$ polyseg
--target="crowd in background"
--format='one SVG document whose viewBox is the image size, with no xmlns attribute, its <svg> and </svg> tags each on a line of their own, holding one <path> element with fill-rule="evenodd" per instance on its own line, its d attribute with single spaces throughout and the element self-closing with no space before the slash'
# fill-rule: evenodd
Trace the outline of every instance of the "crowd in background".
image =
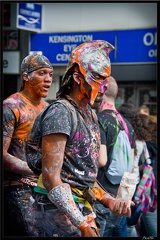
<svg viewBox="0 0 160 240">
<path fill-rule="evenodd" d="M 135 168 L 134 170 L 136 174 L 137 180 L 137 186 L 142 176 L 142 166 L 140 166 L 144 160 L 142 154 L 143 156 L 143 146 L 144 142 L 146 143 L 148 152 L 147 158 L 149 159 L 149 165 L 153 166 L 154 177 L 155 175 L 156 187 L 157 185 L 157 115 L 150 115 L 150 110 L 148 106 L 143 104 L 137 108 L 132 104 L 125 101 L 121 106 L 117 108 L 118 112 L 126 119 L 129 121 L 133 128 L 135 133 Z M 127 237 L 152 236 L 157 237 L 157 208 L 152 212 L 148 211 L 146 214 L 135 206 L 132 209 L 133 214 L 132 218 L 128 218 L 125 226 L 124 219 L 122 225 L 123 227 L 123 231 L 116 226 L 112 227 L 114 230 L 111 236 L 118 236 L 122 237 L 126 236 Z M 102 108 L 98 101 L 94 103 L 93 108 L 98 115 Z M 112 103 L 109 101 L 108 99 L 108 103 Z M 108 230 L 110 227 L 108 224 Z M 111 98 L 111 93 L 110 96 Z M 134 195 L 133 198 L 134 200 Z"/>
</svg>

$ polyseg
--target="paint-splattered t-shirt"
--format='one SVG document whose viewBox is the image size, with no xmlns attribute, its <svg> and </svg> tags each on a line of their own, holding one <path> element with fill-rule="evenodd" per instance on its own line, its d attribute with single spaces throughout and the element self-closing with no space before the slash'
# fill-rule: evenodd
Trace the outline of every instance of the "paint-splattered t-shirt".
<svg viewBox="0 0 160 240">
<path fill-rule="evenodd" d="M 29 136 L 29 140 L 34 139 L 34 142 L 41 142 L 40 139 L 43 136 L 56 133 L 62 133 L 68 135 L 68 139 L 66 145 L 64 156 L 64 160 L 61 172 L 61 177 L 62 181 L 68 183 L 73 187 L 77 187 L 82 190 L 88 186 L 92 187 L 98 172 L 98 159 L 100 144 L 100 132 L 97 117 L 89 105 L 88 105 L 86 110 L 79 108 L 77 104 L 70 99 L 69 96 L 66 96 L 67 100 L 65 99 L 61 99 L 51 104 L 45 114 L 41 113 L 36 120 L 32 130 Z"/>
<path fill-rule="evenodd" d="M 108 164 L 110 162 L 110 158 L 114 144 L 117 138 L 119 132 L 119 128 L 117 124 L 117 122 L 114 116 L 113 115 L 115 111 L 114 110 L 106 109 L 108 110 L 103 110 L 103 111 L 97 114 L 99 123 L 100 123 L 101 139 L 101 143 L 106 145 L 107 147 L 107 154 L 108 160 L 107 159 Z M 102 185 L 105 189 L 107 191 L 115 195 L 118 189 L 119 184 L 117 184 L 113 185 L 107 178 L 105 174 L 105 170 L 104 168 L 100 168 L 98 172 L 97 180 L 98 178 L 98 180 Z M 135 135 L 134 130 L 129 121 L 120 115 L 118 116 L 117 114 L 117 117 L 121 117 L 124 119 L 128 129 L 128 135 L 131 146 L 131 148 L 135 148 Z"/>
<path fill-rule="evenodd" d="M 44 108 L 44 107 L 48 105 L 48 103 L 43 100 L 37 105 L 33 103 L 24 96 L 21 92 L 16 92 L 18 93 L 13 94 L 3 101 L 3 136 L 10 137 L 11 139 L 10 148 L 9 146 L 8 153 L 24 161 L 26 161 L 25 147 L 26 141 L 27 136 L 32 128 L 34 121 L 37 116 Z M 9 173 L 7 170 L 5 176 L 14 175 L 13 173 Z"/>
</svg>

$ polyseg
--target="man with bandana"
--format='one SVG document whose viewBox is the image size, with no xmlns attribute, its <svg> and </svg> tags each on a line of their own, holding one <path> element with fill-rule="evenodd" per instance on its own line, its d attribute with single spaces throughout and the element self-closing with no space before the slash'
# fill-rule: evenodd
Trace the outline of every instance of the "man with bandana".
<svg viewBox="0 0 160 240">
<path fill-rule="evenodd" d="M 62 85 L 57 93 L 57 100 L 49 107 L 47 111 L 41 113 L 37 118 L 28 139 L 34 145 L 36 141 L 41 142 L 42 156 L 42 174 L 39 175 L 38 186 L 34 189 L 36 193 L 35 202 L 35 212 L 37 219 L 37 225 L 40 230 L 39 236 L 70 237 L 99 237 L 96 221 L 96 214 L 94 210 L 94 203 L 97 198 L 105 205 L 107 205 L 116 215 L 130 215 L 130 205 L 123 201 L 118 202 L 106 192 L 101 189 L 96 183 L 98 167 L 104 165 L 106 157 L 99 158 L 100 142 L 100 132 L 97 117 L 90 105 L 93 104 L 98 92 L 102 94 L 106 91 L 107 79 L 110 75 L 111 69 L 109 54 L 114 48 L 110 43 L 102 40 L 97 40 L 83 43 L 73 50 L 70 56 L 69 64 L 62 80 Z M 42 138 L 42 142 L 38 138 L 38 134 Z M 31 157 L 30 151 L 26 154 Z"/>
<path fill-rule="evenodd" d="M 7 98 L 3 102 L 3 152 L 4 174 L 4 216 L 4 236 L 32 236 L 36 235 L 32 226 L 32 213 L 30 212 L 30 208 L 34 200 L 32 196 L 33 192 L 33 188 L 37 183 L 37 177 L 28 166 L 26 160 L 25 147 L 27 135 L 28 135 L 38 114 L 49 104 L 42 99 L 47 97 L 48 92 L 52 83 L 53 69 L 50 62 L 44 55 L 32 54 L 24 58 L 21 64 L 22 84 L 20 90 Z"/>
</svg>

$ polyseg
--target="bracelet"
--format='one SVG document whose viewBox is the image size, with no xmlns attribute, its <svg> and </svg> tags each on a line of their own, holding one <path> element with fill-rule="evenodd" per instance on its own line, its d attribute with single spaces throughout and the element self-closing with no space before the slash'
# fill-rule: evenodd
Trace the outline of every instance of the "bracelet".
<svg viewBox="0 0 160 240">
<path fill-rule="evenodd" d="M 92 193 L 93 192 L 96 199 L 98 200 L 102 200 L 104 194 L 104 190 L 101 189 L 97 187 L 93 187 L 92 189 Z"/>
<path fill-rule="evenodd" d="M 74 226 L 78 227 L 79 226 L 84 222 L 85 218 L 77 207 L 74 201 L 71 190 L 70 185 L 66 183 L 62 183 L 64 184 L 59 185 L 52 189 L 50 191 L 47 195 L 49 199 L 53 204 L 65 214 L 66 214 Z"/>
</svg>

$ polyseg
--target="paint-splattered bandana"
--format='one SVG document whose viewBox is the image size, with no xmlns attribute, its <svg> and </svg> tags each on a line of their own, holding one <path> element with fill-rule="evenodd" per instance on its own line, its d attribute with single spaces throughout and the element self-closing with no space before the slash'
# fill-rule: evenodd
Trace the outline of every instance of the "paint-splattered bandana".
<svg viewBox="0 0 160 240">
<path fill-rule="evenodd" d="M 53 69 L 49 60 L 43 55 L 36 54 L 32 54 L 27 56 L 23 59 L 21 66 L 21 72 L 24 73 L 28 73 L 32 72 L 41 68 L 49 68 Z"/>
<path fill-rule="evenodd" d="M 75 48 L 72 52 L 70 56 L 69 64 L 64 75 L 62 79 L 62 88 L 58 91 L 57 96 L 61 95 L 62 91 L 63 93 L 64 86 L 68 84 L 72 70 L 75 64 L 75 63 L 79 65 L 80 72 L 82 73 L 87 83 L 92 86 L 92 85 L 95 80 L 93 77 L 93 73 L 96 73 L 103 77 L 107 78 L 110 76 L 111 72 L 111 65 L 110 61 L 109 54 L 114 48 L 109 42 L 102 40 L 92 40 L 94 41 L 86 42 L 84 43 Z"/>
</svg>

